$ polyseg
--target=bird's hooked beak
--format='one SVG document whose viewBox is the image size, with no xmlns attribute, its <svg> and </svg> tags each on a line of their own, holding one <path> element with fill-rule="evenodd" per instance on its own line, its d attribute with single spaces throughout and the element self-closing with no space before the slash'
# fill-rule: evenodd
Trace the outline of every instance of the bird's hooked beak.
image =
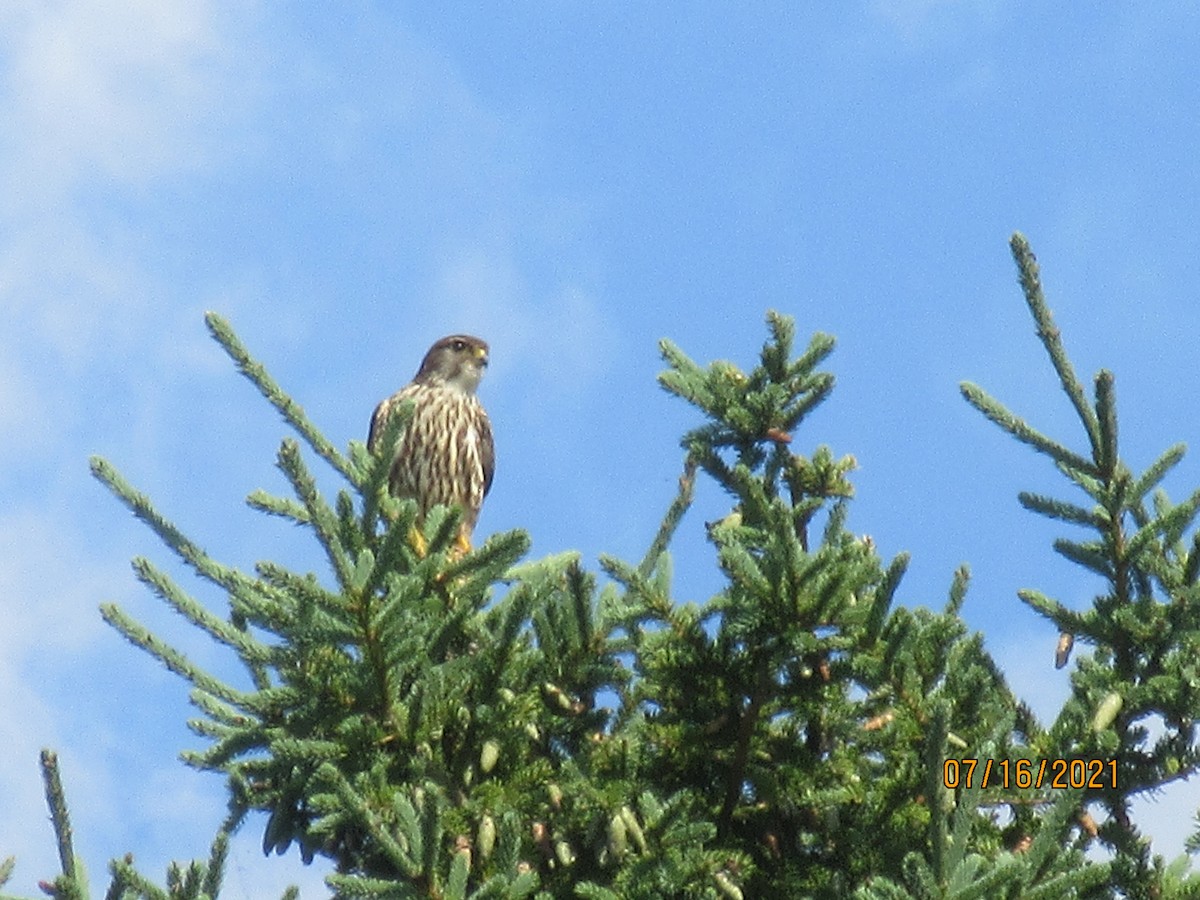
<svg viewBox="0 0 1200 900">
<path fill-rule="evenodd" d="M 474 347 L 474 354 L 479 365 L 485 369 L 489 363 L 489 357 L 487 349 L 480 347 Z"/>
</svg>

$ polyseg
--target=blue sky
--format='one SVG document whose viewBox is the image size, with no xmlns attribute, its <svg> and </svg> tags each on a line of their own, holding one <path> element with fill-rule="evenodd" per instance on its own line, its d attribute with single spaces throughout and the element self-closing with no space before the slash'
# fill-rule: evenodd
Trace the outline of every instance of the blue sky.
<svg viewBox="0 0 1200 900">
<path fill-rule="evenodd" d="M 131 555 L 170 558 L 87 473 L 88 454 L 104 455 L 216 558 L 245 567 L 270 557 L 307 569 L 320 564 L 302 535 L 243 506 L 253 488 L 285 490 L 272 458 L 285 429 L 205 334 L 202 312 L 216 309 L 337 444 L 364 437 L 373 404 L 409 380 L 428 344 L 443 334 L 466 330 L 490 340 L 494 360 L 481 391 L 498 433 L 498 475 L 478 530 L 529 528 L 537 555 L 571 548 L 638 559 L 672 495 L 681 460 L 677 439 L 697 418 L 655 386 L 658 338 L 669 336 L 697 359 L 754 364 L 768 307 L 796 316 L 800 335 L 834 333 L 837 391 L 795 438 L 800 453 L 823 443 L 860 461 L 850 527 L 873 536 L 883 555 L 913 552 L 901 602 L 941 606 L 955 566 L 968 561 L 975 575 L 965 611 L 1020 692 L 1048 717 L 1067 692 L 1067 673 L 1052 669 L 1055 634 L 1014 597 L 1026 585 L 1083 607 L 1096 587 L 1048 548 L 1059 531 L 1020 511 L 1016 491 L 1061 489 L 1051 464 L 1004 437 L 959 399 L 958 381 L 972 379 L 1058 437 L 1077 444 L 1081 436 L 1033 333 L 1006 245 L 1012 230 L 1026 232 L 1040 258 L 1050 302 L 1081 375 L 1115 370 L 1125 455 L 1136 468 L 1197 429 L 1192 411 L 1200 253 L 1196 49 L 1200 13 L 1193 3 L 1051 9 L 1035 3 L 890 0 L 677 12 L 664 4 L 521 2 L 504 9 L 356 2 L 303 10 L 262 3 L 59 0 L 7 4 L 0 17 L 0 636 L 0 855 L 18 854 L 17 890 L 56 871 L 36 763 L 42 745 L 59 749 L 81 849 L 97 883 L 109 858 L 130 850 L 155 878 L 169 859 L 201 855 L 221 814 L 221 781 L 183 769 L 175 754 L 193 746 L 184 686 L 101 624 L 96 605 L 114 599 L 216 670 L 228 662 L 158 606 L 127 568 Z M 321 897 L 321 867 L 260 858 L 257 819 L 238 840 L 228 896 L 258 896 L 293 881 Z M 728 510 L 721 492 L 704 486 L 676 545 L 679 596 L 700 600 L 719 587 L 701 525 Z M 1186 784 L 1138 810 L 1164 854 L 1177 854 L 1200 793 Z M 1166 486 L 1178 498 L 1200 481 L 1191 457 Z"/>
</svg>

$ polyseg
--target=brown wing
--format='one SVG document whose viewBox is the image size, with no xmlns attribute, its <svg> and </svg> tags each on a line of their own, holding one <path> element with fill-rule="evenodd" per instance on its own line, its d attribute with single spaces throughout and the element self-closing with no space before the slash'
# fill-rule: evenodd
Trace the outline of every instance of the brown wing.
<svg viewBox="0 0 1200 900">
<path fill-rule="evenodd" d="M 495 452 L 493 436 L 489 418 L 485 410 L 480 406 L 476 424 L 479 435 L 480 458 L 483 475 L 483 497 L 487 495 L 493 482 L 495 463 Z"/>
<path fill-rule="evenodd" d="M 371 419 L 367 443 L 368 450 L 373 453 L 378 451 L 377 443 L 382 439 L 391 409 L 393 397 L 389 397 L 378 404 L 373 413 Z"/>
</svg>

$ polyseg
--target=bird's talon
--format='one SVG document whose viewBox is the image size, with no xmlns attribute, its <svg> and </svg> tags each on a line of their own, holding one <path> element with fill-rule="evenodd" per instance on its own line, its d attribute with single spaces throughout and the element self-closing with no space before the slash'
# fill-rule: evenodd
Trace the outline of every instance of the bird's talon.
<svg viewBox="0 0 1200 900">
<path fill-rule="evenodd" d="M 469 536 L 461 530 L 454 540 L 449 551 L 449 555 L 452 561 L 456 561 L 462 558 L 472 550 Z"/>
<path fill-rule="evenodd" d="M 423 559 L 428 555 L 428 544 L 423 534 L 415 527 L 412 527 L 409 533 L 409 543 L 417 557 Z"/>
</svg>

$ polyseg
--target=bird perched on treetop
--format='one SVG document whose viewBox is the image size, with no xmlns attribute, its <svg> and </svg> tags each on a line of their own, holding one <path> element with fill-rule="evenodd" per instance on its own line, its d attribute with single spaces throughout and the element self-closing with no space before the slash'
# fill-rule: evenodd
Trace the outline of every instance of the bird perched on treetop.
<svg viewBox="0 0 1200 900">
<path fill-rule="evenodd" d="M 487 342 L 469 335 L 452 335 L 438 340 L 426 354 L 413 381 L 378 405 L 372 417 L 368 440 L 368 450 L 377 454 L 389 418 L 406 400 L 414 402 L 412 417 L 398 440 L 389 475 L 389 491 L 394 497 L 415 499 L 422 519 L 435 505 L 457 505 L 464 511 L 456 546 L 462 553 L 470 549 L 470 539 L 483 502 L 492 484 L 494 469 L 494 444 L 489 418 L 475 393 L 489 359 Z"/>
</svg>

